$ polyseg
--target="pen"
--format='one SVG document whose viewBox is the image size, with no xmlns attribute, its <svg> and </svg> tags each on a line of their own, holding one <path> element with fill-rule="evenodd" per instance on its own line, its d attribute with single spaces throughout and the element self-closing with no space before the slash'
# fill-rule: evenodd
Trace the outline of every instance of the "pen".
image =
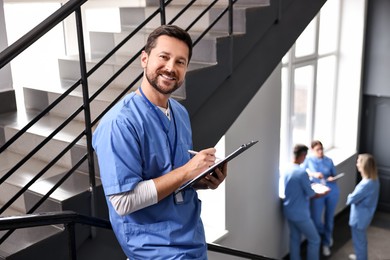
<svg viewBox="0 0 390 260">
<path fill-rule="evenodd" d="M 188 149 L 188 153 L 192 154 L 190 155 L 195 155 L 199 153 L 197 151 L 189 150 Z"/>
<path fill-rule="evenodd" d="M 188 150 L 188 153 L 192 154 L 190 155 L 195 155 L 199 153 L 199 152 L 191 150 Z M 222 160 L 220 158 L 216 157 L 217 160 Z"/>
</svg>

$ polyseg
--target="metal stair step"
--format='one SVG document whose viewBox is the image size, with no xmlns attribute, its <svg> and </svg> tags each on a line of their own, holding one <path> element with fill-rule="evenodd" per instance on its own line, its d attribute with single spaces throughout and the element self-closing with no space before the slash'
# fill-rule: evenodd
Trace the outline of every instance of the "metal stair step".
<svg viewBox="0 0 390 260">
<path fill-rule="evenodd" d="M 55 211 L 72 210 L 82 214 L 90 215 L 90 207 L 89 176 L 85 173 L 76 171 L 58 188 L 51 194 L 48 202 L 43 204 L 36 212 L 48 212 Z M 26 204 L 34 204 L 54 186 L 67 172 L 61 172 L 63 173 L 36 182 L 30 187 L 25 197 L 26 201 Z M 101 189 L 101 183 L 99 178 L 94 178 L 98 189 Z"/>
<path fill-rule="evenodd" d="M 270 1 L 271 0 L 240 0 L 234 5 L 254 5 L 258 6 L 261 5 L 269 5 Z M 209 5 L 215 0 L 198 0 L 193 4 L 196 5 Z M 170 5 L 175 5 L 177 4 L 181 5 L 189 3 L 188 2 L 188 0 L 173 0 Z M 146 0 L 146 4 L 149 5 L 153 5 L 157 6 L 161 3 L 160 2 L 159 0 Z M 229 0 L 219 0 L 217 4 L 222 5 L 227 5 L 229 2 Z"/>
<path fill-rule="evenodd" d="M 115 55 L 108 60 L 88 78 L 88 83 L 104 83 L 112 76 L 119 71 L 124 64 L 128 61 L 130 56 L 119 55 Z M 78 80 L 81 78 L 79 60 L 79 56 L 70 55 L 68 56 L 59 58 L 59 67 L 60 77 L 62 81 L 67 80 Z M 138 61 L 136 61 L 124 70 L 111 84 L 119 88 L 124 88 L 128 86 L 133 80 L 141 74 L 143 70 Z M 87 56 L 86 59 L 86 68 L 88 72 L 101 60 L 102 56 L 107 52 Z M 103 41 L 103 38 L 100 40 Z"/>
<path fill-rule="evenodd" d="M 39 144 L 59 126 L 62 124 L 65 119 L 54 115 L 48 114 L 43 117 L 7 149 L 8 150 L 19 154 L 26 155 Z M 34 155 L 34 158 L 46 162 L 46 163 L 50 161 L 62 151 L 71 142 L 80 134 L 84 131 L 85 127 L 82 121 L 73 120 L 57 134 L 44 146 Z M 6 115 L 1 119 L 9 123 L 2 126 L 5 142 L 13 136 L 21 129 L 24 127 L 26 121 L 38 113 L 39 112 L 30 110 L 25 113 L 29 115 L 25 119 L 20 116 L 16 116 L 13 114 Z M 73 150 L 79 152 L 85 147 L 85 137 L 82 137 L 73 148 L 64 155 L 57 163 L 60 166 L 69 168 L 73 165 L 72 160 L 72 154 Z M 13 118 L 13 122 L 10 118 Z M 18 112 L 20 115 L 21 111 Z"/>
<path fill-rule="evenodd" d="M 61 96 L 67 89 L 65 86 L 56 88 L 52 88 L 41 85 L 38 87 L 32 86 L 26 87 L 23 89 L 25 97 L 25 104 L 28 109 L 33 109 L 39 111 L 43 111 L 47 106 L 49 104 L 53 102 Z M 56 106 L 51 110 L 49 114 L 55 117 L 67 118 L 71 115 L 83 105 L 83 100 L 82 87 L 78 86 L 75 90 Z M 115 85 L 110 85 L 98 95 L 96 97 L 90 104 L 90 111 L 92 120 L 96 118 L 99 114 L 121 94 L 124 90 L 114 86 Z M 88 84 L 88 88 L 89 98 L 103 85 L 99 85 L 93 83 Z M 81 122 L 84 122 L 84 111 L 78 113 L 75 119 Z M 71 86 L 73 82 L 69 81 L 68 85 Z"/>
<path fill-rule="evenodd" d="M 154 5 L 149 5 L 146 7 L 121 7 L 119 12 L 120 14 L 120 22 L 122 26 L 134 26 L 138 25 L 155 12 L 159 6 L 159 2 Z M 243 1 L 238 1 L 234 6 L 233 14 L 234 18 L 233 23 L 233 28 L 235 33 L 245 33 L 245 10 L 248 8 L 269 6 L 269 1 L 245 0 Z M 201 32 L 211 24 L 224 10 L 228 8 L 228 1 L 218 1 L 215 5 L 192 26 L 190 30 L 192 32 Z M 203 12 L 208 8 L 213 1 L 196 1 L 189 9 L 185 11 L 183 15 L 173 23 L 183 28 L 188 28 L 191 23 Z M 179 12 L 185 8 L 189 1 L 181 0 L 173 0 L 165 9 L 166 20 L 168 24 Z M 210 30 L 213 32 L 228 32 L 228 13 L 226 12 L 223 18 Z M 147 28 L 153 29 L 161 24 L 160 16 L 156 15 L 146 26 Z"/>
<path fill-rule="evenodd" d="M 0 191 L 0 204 L 7 202 L 23 187 L 32 179 L 46 166 L 45 162 L 32 158 L 24 164 L 9 177 L 5 181 L 2 185 Z M 0 173 L 0 177 L 2 177 L 15 165 L 23 159 L 23 155 L 6 150 L 0 154 L 0 162 L 1 168 Z M 55 165 L 48 170 L 39 180 L 44 180 L 60 174 L 66 170 L 65 168 Z M 24 194 L 13 203 L 12 207 L 19 212 L 26 213 L 26 207 Z"/>
</svg>

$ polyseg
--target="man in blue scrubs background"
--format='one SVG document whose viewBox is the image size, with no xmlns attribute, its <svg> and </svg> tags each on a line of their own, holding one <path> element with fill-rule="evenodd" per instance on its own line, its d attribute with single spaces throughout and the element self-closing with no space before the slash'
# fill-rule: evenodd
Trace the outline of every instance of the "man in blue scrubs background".
<svg viewBox="0 0 390 260">
<path fill-rule="evenodd" d="M 181 86 L 184 80 L 192 54 L 192 40 L 187 32 L 174 25 L 165 25 L 157 28 L 149 36 L 144 50 L 141 55 L 141 64 L 144 69 L 143 80 L 138 90 L 127 95 L 112 108 L 102 119 L 93 135 L 93 146 L 98 158 L 100 173 L 106 197 L 113 229 L 122 248 L 129 259 L 207 259 L 207 245 L 205 241 L 204 228 L 200 217 L 201 205 L 195 189 L 200 188 L 216 189 L 224 180 L 227 174 L 227 165 L 215 170 L 215 175 L 210 175 L 204 178 L 194 187 L 175 194 L 177 189 L 215 163 L 215 148 L 204 149 L 192 158 L 188 152 L 192 147 L 192 132 L 188 113 L 182 105 L 170 97 L 172 93 Z"/>
<path fill-rule="evenodd" d="M 301 260 L 301 255 L 300 248 L 303 234 L 307 240 L 307 260 L 319 260 L 319 251 L 321 239 L 313 222 L 310 216 L 310 199 L 313 198 L 323 196 L 330 191 L 326 188 L 316 193 L 313 188 L 308 175 L 304 168 L 300 166 L 304 161 L 308 151 L 308 147 L 299 143 L 294 147 L 293 156 L 294 154 L 293 161 L 285 171 L 283 176 L 284 184 L 284 188 L 283 211 L 288 223 L 290 234 L 289 249 L 290 260 Z"/>
</svg>

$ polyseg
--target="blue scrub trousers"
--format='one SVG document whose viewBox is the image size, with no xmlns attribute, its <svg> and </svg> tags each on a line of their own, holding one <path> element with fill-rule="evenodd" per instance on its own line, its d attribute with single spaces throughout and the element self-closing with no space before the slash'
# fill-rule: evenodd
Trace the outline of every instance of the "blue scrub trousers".
<svg viewBox="0 0 390 260">
<path fill-rule="evenodd" d="M 366 229 L 358 229 L 354 227 L 351 227 L 352 239 L 356 257 L 357 257 L 357 260 L 366 260 L 368 259 L 368 255 L 367 246 L 368 245 L 366 233 Z"/>
<path fill-rule="evenodd" d="M 307 260 L 319 260 L 319 252 L 320 244 L 321 240 L 319 235 L 313 222 L 309 218 L 308 220 L 298 221 L 294 221 L 288 220 L 289 227 L 290 231 L 290 260 L 301 260 L 300 252 L 301 240 L 301 235 L 305 236 L 307 240 Z"/>
<path fill-rule="evenodd" d="M 322 239 L 322 244 L 326 246 L 330 246 L 331 241 L 333 233 L 334 223 L 334 216 L 335 210 L 338 202 L 339 194 L 339 190 L 333 190 L 325 196 L 311 200 L 311 216 L 316 228 Z M 323 211 L 325 207 L 325 212 Z M 324 221 L 322 220 L 324 216 Z"/>
</svg>

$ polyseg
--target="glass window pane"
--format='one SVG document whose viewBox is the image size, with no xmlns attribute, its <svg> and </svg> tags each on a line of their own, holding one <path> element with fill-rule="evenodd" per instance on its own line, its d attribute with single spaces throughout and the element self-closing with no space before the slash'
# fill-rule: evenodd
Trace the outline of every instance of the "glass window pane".
<svg viewBox="0 0 390 260">
<path fill-rule="evenodd" d="M 308 110 L 311 100 L 310 94 L 313 84 L 313 75 L 314 71 L 313 66 L 306 66 L 298 68 L 294 71 L 294 97 L 293 106 L 292 121 L 293 131 L 292 138 L 293 144 L 300 143 L 305 143 L 309 140 L 308 123 Z"/>
<path fill-rule="evenodd" d="M 329 56 L 329 57 L 318 59 L 317 79 L 316 83 L 317 85 L 316 92 L 315 113 L 314 134 L 314 138 L 322 141 L 325 147 L 332 144 L 333 124 L 333 118 L 334 94 L 335 86 L 336 56 Z"/>
<path fill-rule="evenodd" d="M 319 42 L 319 55 L 324 54 L 336 51 L 337 47 L 338 34 L 339 26 L 340 2 L 339 0 L 328 0 L 324 5 L 321 10 L 320 17 Z"/>
<path fill-rule="evenodd" d="M 289 63 L 289 59 L 290 51 L 289 51 L 283 56 L 282 60 L 282 64 L 285 65 Z"/>
<path fill-rule="evenodd" d="M 316 27 L 316 23 L 317 19 L 315 18 L 314 18 L 299 37 L 296 42 L 295 49 L 295 57 L 301 57 L 309 55 L 313 55 L 315 53 Z"/>
</svg>

